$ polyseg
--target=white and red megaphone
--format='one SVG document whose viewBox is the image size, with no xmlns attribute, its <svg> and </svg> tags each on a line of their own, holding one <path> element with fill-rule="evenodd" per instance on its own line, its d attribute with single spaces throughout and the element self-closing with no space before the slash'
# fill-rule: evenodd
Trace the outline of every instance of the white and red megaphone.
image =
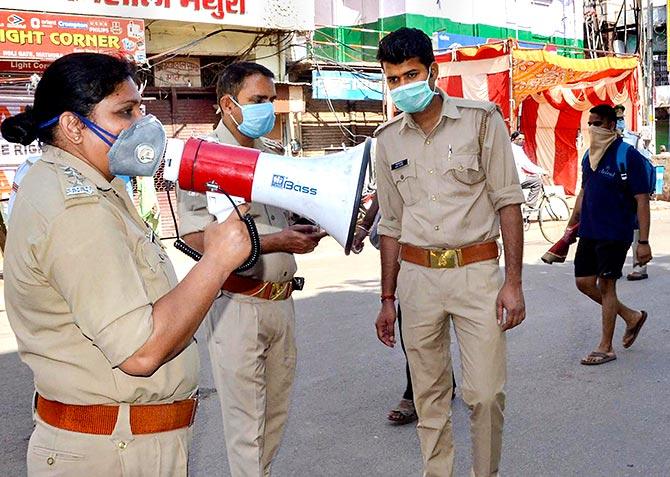
<svg viewBox="0 0 670 477">
<path fill-rule="evenodd" d="M 279 207 L 307 218 L 315 222 L 345 248 L 345 254 L 349 254 L 355 229 L 366 173 L 370 159 L 371 140 L 346 151 L 326 156 L 300 159 L 261 152 L 255 149 L 223 144 L 208 139 L 192 138 L 184 142 L 177 139 L 169 139 L 165 155 L 164 179 L 177 183 L 182 190 L 206 193 L 208 198 L 208 210 L 220 220 L 225 220 L 233 208 L 228 198 L 219 192 L 223 191 L 239 202 L 251 201 Z"/>
</svg>

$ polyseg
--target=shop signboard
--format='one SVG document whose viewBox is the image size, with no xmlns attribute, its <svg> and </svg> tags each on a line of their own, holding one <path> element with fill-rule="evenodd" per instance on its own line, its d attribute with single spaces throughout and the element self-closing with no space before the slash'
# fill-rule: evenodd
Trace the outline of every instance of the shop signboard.
<svg viewBox="0 0 670 477">
<path fill-rule="evenodd" d="M 154 74 L 155 86 L 176 86 L 201 87 L 200 59 L 193 57 L 177 57 L 172 59 L 163 61 L 156 65 Z"/>
<path fill-rule="evenodd" d="M 312 97 L 316 99 L 338 99 L 354 101 L 357 100 L 376 100 L 381 101 L 383 98 L 383 79 L 381 73 L 373 73 L 342 71 L 334 71 L 330 70 L 320 71 L 313 70 L 312 73 Z"/>
<path fill-rule="evenodd" d="M 272 28 L 292 30 L 314 30 L 314 1 L 298 0 L 47 0 L 20 0 L 0 0 L 0 8 L 16 9 L 19 2 L 21 9 L 36 11 L 46 11 L 60 13 L 76 13 L 86 15 L 102 15 L 115 17 L 181 21 L 191 23 L 201 23 L 264 28 Z"/>
<path fill-rule="evenodd" d="M 146 46 L 144 36 L 144 20 L 98 17 L 88 17 L 69 15 L 27 12 L 16 10 L 0 10 L 0 58 L 19 61 L 52 61 L 66 54 L 77 52 L 90 52 L 120 55 L 134 62 L 141 63 L 146 62 Z"/>
</svg>

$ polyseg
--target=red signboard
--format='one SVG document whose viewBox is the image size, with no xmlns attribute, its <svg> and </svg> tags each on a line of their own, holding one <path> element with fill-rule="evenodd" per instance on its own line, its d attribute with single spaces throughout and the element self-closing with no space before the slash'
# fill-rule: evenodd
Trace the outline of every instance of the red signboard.
<svg viewBox="0 0 670 477">
<path fill-rule="evenodd" d="M 144 20 L 97 17 L 85 17 L 70 15 L 38 13 L 0 10 L 0 58 L 15 60 L 34 60 L 52 61 L 66 54 L 77 52 L 93 52 L 120 55 L 134 62 L 141 63 L 146 62 L 146 46 L 144 36 Z"/>
<path fill-rule="evenodd" d="M 50 64 L 50 62 L 28 60 L 30 61 L 16 60 L 0 60 L 0 71 L 4 72 L 8 71 L 12 72 L 29 73 L 43 73 Z"/>
</svg>

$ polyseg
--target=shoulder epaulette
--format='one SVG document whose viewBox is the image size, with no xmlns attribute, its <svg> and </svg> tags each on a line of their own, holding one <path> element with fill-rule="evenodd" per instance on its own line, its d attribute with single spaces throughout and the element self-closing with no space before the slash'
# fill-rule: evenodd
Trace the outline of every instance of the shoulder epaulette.
<svg viewBox="0 0 670 477">
<path fill-rule="evenodd" d="M 451 97 L 449 98 L 457 107 L 468 108 L 472 108 L 481 109 L 485 111 L 490 115 L 497 110 L 502 113 L 500 109 L 496 103 L 488 101 L 475 100 L 462 98 L 457 98 Z"/>
<path fill-rule="evenodd" d="M 381 131 L 382 132 L 385 129 L 391 125 L 396 123 L 401 120 L 404 116 L 405 113 L 400 113 L 391 119 L 377 127 L 377 128 L 373 133 L 373 137 L 377 137 Z"/>
<path fill-rule="evenodd" d="M 97 187 L 72 166 L 59 165 L 55 165 L 56 171 L 60 182 L 66 208 L 76 205 L 91 203 L 99 202 L 99 193 Z"/>
<path fill-rule="evenodd" d="M 282 143 L 278 141 L 264 137 L 259 138 L 259 139 L 263 149 L 266 150 L 262 152 L 267 152 L 275 154 L 283 155 L 285 153 L 285 149 Z"/>
</svg>

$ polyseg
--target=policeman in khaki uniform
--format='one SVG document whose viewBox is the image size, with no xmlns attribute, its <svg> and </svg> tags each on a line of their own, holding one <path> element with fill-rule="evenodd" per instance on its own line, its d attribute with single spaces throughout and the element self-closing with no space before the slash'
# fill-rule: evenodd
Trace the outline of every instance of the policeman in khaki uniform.
<svg viewBox="0 0 670 477">
<path fill-rule="evenodd" d="M 36 392 L 34 403 L 36 425 L 28 446 L 27 469 L 28 476 L 186 476 L 196 402 L 199 356 L 192 336 L 228 275 L 249 255 L 250 243 L 243 224 L 236 218 L 208 227 L 204 257 L 179 284 L 163 246 L 139 216 L 121 181 L 111 173 L 151 176 L 158 167 L 165 145 L 165 130 L 155 117 L 141 115 L 141 96 L 133 80 L 134 66 L 110 55 L 84 53 L 67 55 L 50 64 L 36 89 L 34 107 L 4 120 L 2 127 L 3 138 L 26 145 L 38 138 L 43 144 L 43 157 L 27 172 L 16 195 L 9 224 L 5 260 L 5 299 L 8 317 L 17 339 L 19 356 L 33 370 Z M 139 158 L 125 152 L 141 149 L 147 154 Z"/>
<path fill-rule="evenodd" d="M 426 477 L 453 476 L 454 451 L 450 407 L 452 391 L 450 344 L 450 322 L 454 323 L 462 360 L 462 397 L 471 410 L 472 475 L 478 477 L 497 475 L 501 453 L 506 372 L 505 330 L 517 325 L 526 317 L 521 284 L 523 233 L 519 204 L 524 202 L 504 121 L 494 104 L 447 97 L 436 85 L 437 70 L 429 38 L 418 29 L 401 28 L 381 40 L 378 54 L 394 104 L 404 112 L 377 129 L 376 167 L 381 218 L 377 231 L 381 237 L 382 273 L 382 306 L 376 323 L 378 338 L 389 347 L 395 344 L 394 328 L 396 291 L 403 315 L 401 330 L 408 358 L 418 418 L 418 429 Z M 499 250 L 497 242 L 502 227 L 506 268 L 504 281 L 498 264 Z"/>
<path fill-rule="evenodd" d="M 294 306 L 291 296 L 294 287 L 293 280 L 297 268 L 293 253 L 310 253 L 324 235 L 316 227 L 296 225 L 289 227 L 284 210 L 252 202 L 250 212 L 255 220 L 261 239 L 262 254 L 258 264 L 248 271 L 233 275 L 224 283 L 221 296 L 212 304 L 206 324 L 207 338 L 215 382 L 221 403 L 229 465 L 233 476 L 269 476 L 271 462 L 278 449 L 286 421 L 296 362 Z M 272 73 L 261 65 L 243 62 L 230 65 L 222 73 L 217 84 L 217 96 L 222 118 L 214 132 L 214 137 L 222 143 L 256 148 L 264 152 L 277 153 L 277 145 L 261 137 L 269 132 L 274 124 L 274 112 L 272 102 L 276 96 Z M 200 232 L 215 219 L 206 209 L 206 198 L 202 194 L 180 191 L 178 197 L 180 232 L 192 247 L 199 249 Z"/>
</svg>

